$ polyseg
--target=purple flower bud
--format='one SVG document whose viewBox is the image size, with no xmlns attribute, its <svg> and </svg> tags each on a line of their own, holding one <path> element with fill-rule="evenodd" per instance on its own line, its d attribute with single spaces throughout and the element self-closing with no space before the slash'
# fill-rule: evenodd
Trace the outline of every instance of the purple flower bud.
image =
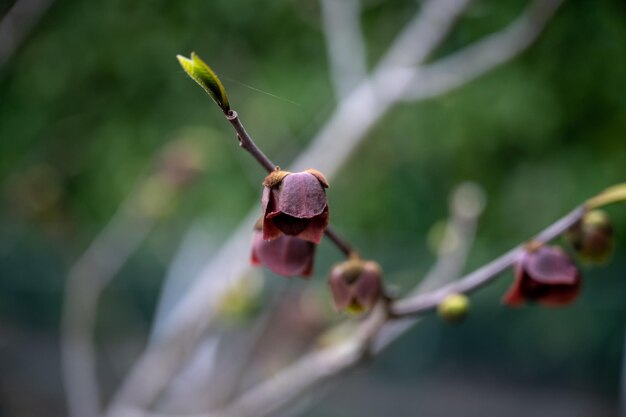
<svg viewBox="0 0 626 417">
<path fill-rule="evenodd" d="M 325 190 L 329 186 L 323 175 L 317 171 L 311 169 L 297 173 L 291 173 L 284 171 L 274 171 L 267 176 L 264 182 L 264 189 L 262 201 L 263 211 L 263 239 L 271 240 L 283 235 L 295 236 L 301 239 L 315 243 L 319 243 L 329 222 L 329 213 Z"/>
<path fill-rule="evenodd" d="M 334 266 L 330 274 L 329 283 L 335 306 L 339 310 L 346 310 L 350 312 L 360 313 L 368 311 L 372 309 L 378 301 L 382 293 L 381 283 L 382 275 L 382 271 L 380 267 L 376 262 L 370 261 L 366 261 L 356 258 L 338 264 Z"/>
<path fill-rule="evenodd" d="M 554 246 L 550 247 L 543 245 L 536 247 L 529 247 L 515 266 L 515 282 L 503 298 L 503 303 L 512 306 L 520 306 L 526 301 L 535 301 L 543 305 L 554 306 L 566 305 L 572 303 L 580 292 L 581 280 L 579 270 L 568 255 L 561 248 Z"/>
<path fill-rule="evenodd" d="M 296 237 L 283 235 L 273 240 L 269 241 L 263 239 L 263 234 L 261 230 L 255 230 L 253 237 L 251 260 L 252 265 L 262 265 L 266 267 L 276 274 L 288 277 L 299 276 L 308 277 L 312 274 L 314 256 L 316 245 L 310 242 L 300 239 Z"/>
</svg>

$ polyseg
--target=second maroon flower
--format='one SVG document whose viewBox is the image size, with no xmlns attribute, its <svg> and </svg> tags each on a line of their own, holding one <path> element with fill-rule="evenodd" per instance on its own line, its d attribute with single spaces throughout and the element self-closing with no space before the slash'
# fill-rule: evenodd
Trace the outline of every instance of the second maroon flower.
<svg viewBox="0 0 626 417">
<path fill-rule="evenodd" d="M 264 187 L 262 202 L 263 210 L 263 240 L 273 240 L 282 235 L 296 236 L 301 239 L 315 243 L 319 243 L 329 222 L 329 213 L 325 191 L 328 186 L 326 179 L 321 173 L 312 169 L 296 173 L 278 170 L 269 174 L 263 183 Z"/>
<path fill-rule="evenodd" d="M 560 247 L 540 245 L 535 247 L 530 246 L 515 265 L 515 281 L 503 299 L 504 303 L 511 306 L 520 306 L 526 301 L 534 301 L 544 305 L 554 306 L 567 305 L 574 301 L 580 291 L 581 278 L 577 267 L 566 253 Z"/>
</svg>

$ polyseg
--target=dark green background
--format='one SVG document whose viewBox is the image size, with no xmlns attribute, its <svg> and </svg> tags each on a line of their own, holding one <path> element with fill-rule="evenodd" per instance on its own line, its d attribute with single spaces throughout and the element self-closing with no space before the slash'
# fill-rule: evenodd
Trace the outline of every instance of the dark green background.
<svg viewBox="0 0 626 417">
<path fill-rule="evenodd" d="M 259 199 L 262 170 L 237 148 L 232 132 L 208 97 L 184 75 L 174 56 L 195 50 L 221 75 L 232 102 L 261 147 L 279 163 L 287 166 L 335 107 L 316 0 L 256 3 L 242 0 L 182 1 L 107 0 L 99 2 L 57 0 L 0 73 L 0 416 L 29 416 L 28 402 L 35 401 L 52 416 L 64 413 L 58 364 L 57 332 L 65 273 L 149 168 L 156 152 L 167 142 L 180 137 L 202 140 L 207 164 L 206 174 L 181 200 L 175 214 L 163 220 L 106 293 L 97 335 L 106 343 L 141 342 L 148 328 L 164 273 L 187 227 L 198 219 L 219 241 Z M 424 240 L 431 225 L 446 216 L 448 195 L 455 185 L 468 179 L 483 185 L 489 199 L 468 268 L 474 268 L 529 236 L 604 187 L 626 180 L 626 4 L 619 0 L 596 1 L 568 0 L 536 45 L 509 64 L 450 94 L 426 102 L 400 105 L 373 130 L 328 189 L 333 222 L 370 257 L 380 260 L 392 282 L 405 290 L 420 278 L 433 260 Z M 617 249 L 608 267 L 584 269 L 584 291 L 574 307 L 558 310 L 531 307 L 518 310 L 502 309 L 498 303 L 511 275 L 475 296 L 471 319 L 454 329 L 431 319 L 405 337 L 374 365 L 375 371 L 332 389 L 331 401 L 316 407 L 309 415 L 379 415 L 358 400 L 373 397 L 401 415 L 472 415 L 472 408 L 456 410 L 454 399 L 474 396 L 524 409 L 529 416 L 534 408 L 562 416 L 569 399 L 599 407 L 576 415 L 610 415 L 617 413 L 626 306 L 626 205 L 609 208 L 616 227 Z M 434 58 L 453 51 L 505 25 L 523 9 L 525 1 L 476 0 Z M 362 18 L 372 67 L 401 27 L 420 6 L 416 1 L 366 0 Z M 339 258 L 329 246 L 323 246 L 312 285 L 324 286 L 327 265 Z M 511 415 L 485 405 L 476 415 Z M 269 92 L 278 98 L 257 92 L 242 83 Z M 11 2 L 2 2 L 0 13 L 7 11 Z M 424 388 L 433 392 L 424 403 Z M 122 375 L 111 370 L 113 382 Z"/>
</svg>

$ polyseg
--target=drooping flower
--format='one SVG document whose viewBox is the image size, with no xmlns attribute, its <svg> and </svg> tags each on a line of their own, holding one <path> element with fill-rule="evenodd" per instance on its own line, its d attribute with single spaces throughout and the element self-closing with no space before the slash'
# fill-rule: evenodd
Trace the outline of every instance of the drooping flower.
<svg viewBox="0 0 626 417">
<path fill-rule="evenodd" d="M 569 229 L 565 236 L 572 246 L 580 256 L 583 261 L 599 264 L 605 263 L 611 255 L 613 248 L 613 237 L 614 231 L 609 217 L 604 211 L 596 209 L 585 214 L 581 220 Z"/>
<path fill-rule="evenodd" d="M 302 172 L 294 173 L 278 170 L 269 174 L 263 183 L 264 187 L 262 202 L 263 212 L 263 239 L 268 240 L 275 239 L 282 235 L 295 236 L 301 239 L 315 243 L 319 243 L 329 222 L 329 213 L 325 190 L 329 186 L 324 176 L 316 170 L 310 169 Z"/>
<path fill-rule="evenodd" d="M 330 274 L 329 283 L 335 306 L 339 310 L 346 310 L 353 313 L 361 313 L 369 311 L 376 305 L 382 294 L 382 287 L 381 283 L 382 275 L 382 271 L 380 267 L 376 262 L 370 261 L 364 261 L 358 258 L 353 258 L 334 266 Z"/>
<path fill-rule="evenodd" d="M 263 265 L 275 273 L 287 277 L 299 276 L 308 277 L 312 274 L 313 262 L 316 246 L 314 243 L 291 236 L 283 235 L 273 240 L 264 240 L 262 231 L 259 229 L 254 231 L 252 246 L 251 261 L 252 265 Z"/>
<path fill-rule="evenodd" d="M 504 297 L 502 302 L 511 306 L 521 306 L 527 301 L 534 301 L 546 306 L 557 306 L 569 304 L 574 301 L 580 291 L 581 277 L 578 269 L 569 256 L 561 248 L 554 246 L 549 247 L 544 245 L 530 245 L 515 265 L 515 281 Z"/>
</svg>

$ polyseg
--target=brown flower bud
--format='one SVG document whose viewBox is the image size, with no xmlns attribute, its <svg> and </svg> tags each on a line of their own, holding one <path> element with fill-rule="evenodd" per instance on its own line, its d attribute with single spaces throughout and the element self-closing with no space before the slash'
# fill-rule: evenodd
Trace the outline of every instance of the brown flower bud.
<svg viewBox="0 0 626 417">
<path fill-rule="evenodd" d="M 580 291 L 581 279 L 579 270 L 568 255 L 560 247 L 542 245 L 531 247 L 530 244 L 528 248 L 515 265 L 515 281 L 503 299 L 503 303 L 512 306 L 520 306 L 526 301 L 535 301 L 543 305 L 554 306 L 567 305 L 574 301 Z"/>
<path fill-rule="evenodd" d="M 287 277 L 299 276 L 308 277 L 312 274 L 313 262 L 316 246 L 311 242 L 307 241 L 291 236 L 283 235 L 273 240 L 264 240 L 262 231 L 259 229 L 254 232 L 253 238 L 251 260 L 252 265 L 263 265 L 275 273 Z"/>
<path fill-rule="evenodd" d="M 325 191 L 329 184 L 322 174 L 314 170 L 307 170 L 303 172 L 295 173 L 277 170 L 269 174 L 264 181 L 264 189 L 262 201 L 263 211 L 263 239 L 268 240 L 275 239 L 282 235 L 294 236 L 315 243 L 319 243 L 329 222 L 329 213 Z"/>
<path fill-rule="evenodd" d="M 614 231 L 609 217 L 604 211 L 595 209 L 585 214 L 582 219 L 566 232 L 564 236 L 570 243 L 580 256 L 583 261 L 593 263 L 601 264 L 606 262 L 609 258 L 613 249 L 613 237 Z"/>
<path fill-rule="evenodd" d="M 335 306 L 339 310 L 344 310 L 354 313 L 361 313 L 366 312 L 372 309 L 382 295 L 381 281 L 382 277 L 382 271 L 380 267 L 376 262 L 370 261 L 365 261 L 355 258 L 335 265 L 332 269 L 329 280 L 329 284 Z"/>
</svg>

